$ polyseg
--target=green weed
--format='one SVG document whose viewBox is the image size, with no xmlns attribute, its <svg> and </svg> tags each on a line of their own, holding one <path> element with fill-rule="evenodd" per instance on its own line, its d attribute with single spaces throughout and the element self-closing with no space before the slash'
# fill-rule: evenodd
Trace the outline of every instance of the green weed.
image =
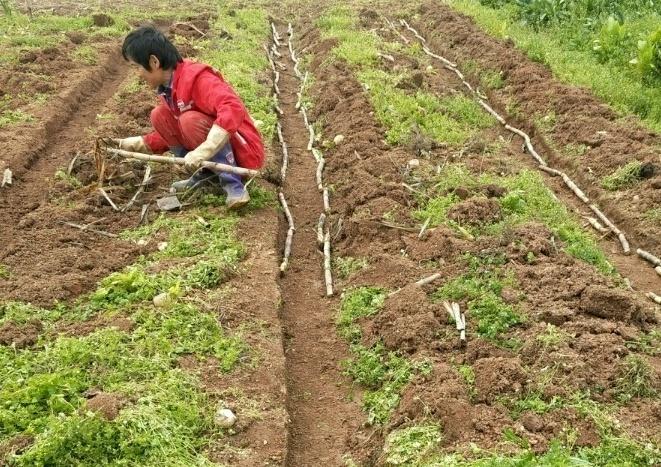
<svg viewBox="0 0 661 467">
<path fill-rule="evenodd" d="M 603 178 L 601 184 L 603 188 L 611 191 L 615 191 L 632 186 L 641 179 L 641 174 L 642 162 L 634 160 L 620 167 L 611 174 Z"/>
<path fill-rule="evenodd" d="M 338 40 L 338 45 L 331 50 L 335 57 L 345 60 L 349 64 L 358 67 L 370 66 L 375 63 L 378 57 L 378 48 L 379 38 L 374 34 L 369 32 L 361 31 L 357 24 L 355 14 L 348 8 L 343 6 L 333 8 L 328 11 L 317 20 L 317 26 L 322 32 L 323 37 L 328 38 L 334 38 Z"/>
<path fill-rule="evenodd" d="M 81 62 L 88 65 L 95 65 L 98 60 L 98 51 L 93 47 L 88 45 L 84 45 L 76 48 L 71 54 L 73 59 Z"/>
<path fill-rule="evenodd" d="M 359 287 L 361 288 L 352 289 L 344 293 L 341 301 L 340 310 L 336 323 L 338 328 L 338 332 L 342 337 L 350 342 L 357 342 L 360 338 L 362 333 L 359 325 L 354 322 L 360 318 L 371 316 L 379 312 L 385 301 L 386 295 L 385 289 L 370 287 Z"/>
<path fill-rule="evenodd" d="M 342 257 L 335 257 L 334 260 L 334 268 L 337 272 L 338 277 L 345 279 L 349 277 L 353 274 L 361 270 L 366 268 L 368 266 L 368 262 L 365 258 Z"/>
<path fill-rule="evenodd" d="M 392 352 L 386 352 L 382 343 L 378 343 L 368 348 L 358 343 L 351 346 L 352 358 L 343 362 L 344 372 L 356 382 L 367 388 L 363 396 L 363 406 L 367 414 L 368 424 L 384 424 L 399 403 L 401 392 L 416 372 L 427 374 L 431 371 L 431 367 L 425 362 L 414 363 Z"/>
<path fill-rule="evenodd" d="M 11 275 L 9 269 L 6 265 L 2 264 L 0 264 L 0 279 L 9 279 Z"/>
<path fill-rule="evenodd" d="M 472 317 L 477 319 L 476 329 L 479 334 L 489 339 L 498 340 L 502 334 L 506 332 L 512 327 L 522 323 L 524 319 L 523 315 L 511 305 L 504 302 L 500 295 L 504 286 L 510 284 L 512 280 L 502 273 L 498 267 L 485 266 L 484 261 L 477 258 L 469 258 L 471 265 L 469 272 L 450 281 L 441 287 L 432 295 L 435 300 L 466 300 L 468 304 L 468 311 Z"/>
<path fill-rule="evenodd" d="M 386 140 L 392 144 L 402 144 L 409 141 L 414 130 L 418 128 L 420 132 L 436 141 L 457 144 L 465 142 L 478 130 L 492 125 L 494 121 L 474 101 L 464 96 L 439 97 L 420 91 L 410 94 L 396 88 L 398 78 L 381 70 L 367 70 L 359 73 L 359 79 L 369 87 L 370 99 L 375 109 L 376 118 L 386 126 Z"/>
<path fill-rule="evenodd" d="M 547 324 L 545 330 L 541 333 L 536 336 L 536 340 L 542 344 L 545 349 L 554 349 L 563 344 L 567 343 L 571 338 L 569 334 L 556 326 L 552 324 Z"/>
<path fill-rule="evenodd" d="M 637 352 L 641 352 L 653 356 L 661 355 L 661 332 L 655 329 L 654 329 L 649 332 L 643 334 L 636 339 L 631 341 L 628 341 L 624 344 L 630 349 Z"/>
<path fill-rule="evenodd" d="M 34 121 L 34 117 L 31 115 L 19 109 L 17 110 L 3 110 L 0 114 L 0 128 L 14 124 L 21 123 L 26 123 Z"/>
<path fill-rule="evenodd" d="M 389 433 L 386 439 L 384 448 L 385 464 L 389 466 L 411 466 L 420 465 L 429 454 L 440 442 L 442 438 L 442 429 L 438 424 L 429 423 L 398 429 Z"/>
<path fill-rule="evenodd" d="M 59 170 L 55 172 L 54 178 L 65 183 L 71 187 L 75 189 L 76 188 L 81 188 L 82 184 L 79 179 L 63 170 Z"/>
<path fill-rule="evenodd" d="M 442 224 L 456 227 L 457 224 L 449 221 L 447 215 L 450 208 L 461 200 L 451 192 L 457 187 L 476 188 L 489 184 L 495 184 L 508 189 L 507 194 L 499 199 L 504 218 L 500 222 L 476 228 L 471 226 L 463 226 L 472 236 L 483 235 L 501 235 L 506 229 L 526 222 L 535 221 L 545 224 L 565 244 L 564 249 L 567 253 L 592 265 L 605 274 L 614 274 L 615 270 L 599 247 L 593 235 L 585 231 L 564 206 L 555 198 L 545 186 L 542 178 L 538 173 L 526 170 L 514 175 L 503 177 L 487 174 L 474 176 L 462 164 L 452 164 L 444 167 L 443 171 L 433 180 L 433 193 L 429 196 L 420 198 L 422 207 L 414 213 L 414 217 L 419 220 L 431 219 L 430 226 Z"/>
<path fill-rule="evenodd" d="M 622 362 L 620 366 L 617 382 L 616 391 L 618 399 L 623 402 L 627 402 L 636 397 L 653 397 L 656 393 L 652 383 L 654 378 L 653 371 L 650 365 L 644 357 L 633 354 L 626 357 Z"/>
</svg>

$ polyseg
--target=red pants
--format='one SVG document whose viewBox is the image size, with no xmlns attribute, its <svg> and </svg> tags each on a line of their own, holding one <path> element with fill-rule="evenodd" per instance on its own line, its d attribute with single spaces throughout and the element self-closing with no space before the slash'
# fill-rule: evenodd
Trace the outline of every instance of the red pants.
<svg viewBox="0 0 661 467">
<path fill-rule="evenodd" d="M 190 110 L 181 114 L 179 119 L 175 119 L 173 114 L 166 105 L 162 104 L 153 109 L 151 113 L 151 122 L 153 127 L 167 143 L 172 148 L 182 147 L 189 151 L 196 148 L 205 141 L 214 122 L 214 120 L 209 116 L 200 112 Z"/>
</svg>

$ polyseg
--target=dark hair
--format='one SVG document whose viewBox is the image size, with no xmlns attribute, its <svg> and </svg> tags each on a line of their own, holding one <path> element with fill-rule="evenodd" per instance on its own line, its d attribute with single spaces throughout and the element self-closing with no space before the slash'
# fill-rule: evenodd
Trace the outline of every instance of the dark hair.
<svg viewBox="0 0 661 467">
<path fill-rule="evenodd" d="M 151 26 L 143 26 L 128 34 L 125 39 L 122 48 L 122 54 L 125 60 L 132 60 L 151 72 L 149 61 L 150 54 L 158 58 L 163 69 L 174 69 L 178 63 L 184 61 L 176 48 L 169 39 L 165 37 L 163 33 Z"/>
</svg>

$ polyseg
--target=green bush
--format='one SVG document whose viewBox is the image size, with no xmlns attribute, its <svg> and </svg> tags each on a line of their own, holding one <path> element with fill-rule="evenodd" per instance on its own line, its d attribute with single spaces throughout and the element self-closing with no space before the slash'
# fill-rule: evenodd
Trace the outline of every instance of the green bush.
<svg viewBox="0 0 661 467">
<path fill-rule="evenodd" d="M 600 62 L 604 63 L 610 60 L 622 63 L 625 63 L 628 58 L 627 55 L 631 47 L 631 37 L 625 25 L 621 23 L 611 15 L 603 25 L 600 30 L 597 37 L 593 42 L 593 49 L 598 57 Z"/>
<path fill-rule="evenodd" d="M 569 9 L 570 3 L 566 0 L 516 0 L 520 8 L 520 16 L 522 20 L 536 28 L 554 23 L 558 23 L 562 22 L 568 18 L 570 13 Z"/>
<path fill-rule="evenodd" d="M 661 81 L 661 26 L 645 40 L 639 41 L 638 46 L 638 56 L 631 62 L 637 66 L 643 80 L 647 83 L 652 84 Z"/>
</svg>

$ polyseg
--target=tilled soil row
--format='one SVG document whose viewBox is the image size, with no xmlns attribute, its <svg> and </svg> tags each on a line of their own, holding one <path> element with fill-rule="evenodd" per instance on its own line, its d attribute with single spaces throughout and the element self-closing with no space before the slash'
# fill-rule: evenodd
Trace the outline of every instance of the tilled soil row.
<svg viewBox="0 0 661 467">
<path fill-rule="evenodd" d="M 315 178 L 317 163 L 308 148 L 309 132 L 296 107 L 301 84 L 295 72 L 285 28 L 281 26 L 279 36 L 284 39 L 276 49 L 281 56 L 275 63 L 279 78 L 277 86 L 281 111 L 280 122 L 289 157 L 285 180 L 282 188 L 296 227 L 289 265 L 279 281 L 283 300 L 281 314 L 286 361 L 287 409 L 289 416 L 286 465 L 341 465 L 347 438 L 359 426 L 360 416 L 358 407 L 346 400 L 346 388 L 340 383 L 343 379 L 336 363 L 347 356 L 347 349 L 335 333 L 333 310 L 336 300 L 325 300 L 326 287 L 323 281 L 321 254 L 317 247 L 317 223 L 324 206 Z M 291 224 L 283 219 L 281 225 L 283 243 Z M 296 48 L 298 27 L 293 27 L 292 46 Z"/>
<path fill-rule="evenodd" d="M 566 172 L 584 188 L 590 198 L 596 199 L 615 223 L 641 247 L 659 255 L 661 250 L 658 240 L 661 236 L 661 224 L 644 219 L 645 212 L 659 205 L 661 201 L 661 162 L 659 158 L 660 136 L 642 126 L 636 117 L 621 117 L 587 90 L 559 82 L 545 66 L 533 62 L 512 45 L 490 37 L 474 24 L 472 20 L 454 11 L 450 7 L 426 2 L 419 7 L 418 13 L 424 20 L 416 19 L 412 23 L 428 41 L 430 46 L 449 59 L 461 64 L 471 59 L 484 69 L 500 72 L 505 84 L 501 89 L 484 91 L 499 112 L 504 114 L 507 107 L 517 106 L 524 117 L 511 119 L 525 129 L 542 149 L 550 164 Z M 635 159 L 646 165 L 644 179 L 629 188 L 613 193 L 602 189 L 601 179 Z M 532 123 L 533 117 L 539 119 L 552 114 L 556 123 L 544 133 Z M 585 147 L 585 153 L 578 158 L 569 156 L 570 148 Z"/>
<path fill-rule="evenodd" d="M 416 155 L 411 148 L 386 146 L 384 130 L 374 119 L 373 110 L 363 88 L 343 60 L 326 60 L 336 41 L 322 38 L 313 27 L 302 36 L 303 50 L 312 55 L 310 70 L 314 77 L 312 120 L 323 119 L 323 136 L 345 135 L 343 143 L 327 151 L 326 176 L 334 188 L 331 223 L 335 256 L 367 257 L 370 266 L 339 283 L 339 290 L 360 286 L 377 286 L 400 291 L 386 300 L 384 308 L 376 316 L 360 319 L 365 346 L 381 341 L 387 350 L 396 351 L 414 359 L 428 359 L 434 368 L 429 376 L 419 376 L 403 391 L 401 403 L 384 427 L 360 427 L 350 441 L 353 458 L 369 465 L 383 463 L 382 453 L 388 432 L 433 418 L 443 426 L 442 450 L 469 454 L 471 442 L 486 450 L 499 447 L 504 429 L 509 427 L 529 441 L 536 451 L 546 451 L 550 441 L 561 434 L 565 420 L 578 431 L 578 446 L 594 446 L 600 441 L 596 423 L 569 406 L 540 415 L 527 411 L 522 419 L 514 419 L 500 399 L 534 393 L 547 401 L 600 387 L 602 391 L 591 396 L 600 402 L 613 402 L 624 356 L 633 354 L 647 360 L 654 370 L 653 385 L 659 387 L 658 358 L 631 351 L 627 343 L 633 342 L 656 320 L 653 306 L 634 293 L 615 287 L 613 281 L 562 251 L 561 244 L 552 245 L 549 228 L 537 223 L 523 224 L 498 241 L 489 238 L 472 241 L 447 228 L 439 227 L 418 239 L 419 226 L 408 213 L 418 202 L 402 184 L 407 181 L 407 162 Z M 442 306 L 427 297 L 436 288 L 411 284 L 438 271 L 444 284 L 468 271 L 462 256 L 468 252 L 478 257 L 505 256 L 505 269 L 515 276 L 518 288 L 502 290 L 501 299 L 525 312 L 526 321 L 505 333 L 503 337 L 519 339 L 523 347 L 514 351 L 497 345 L 471 332 L 470 315 L 467 347 L 459 347 L 454 328 Z M 654 415 L 659 405 L 651 401 L 634 400 L 619 406 L 616 414 L 626 434 L 652 440 L 659 428 Z M 463 150 L 462 162 L 478 174 L 489 170 L 514 174 L 524 168 L 517 142 L 486 158 L 477 148 Z M 537 338 L 551 323 L 572 337 L 549 349 Z M 430 149 L 429 161 L 421 161 L 422 166 L 454 161 L 455 153 L 451 148 Z M 469 387 L 456 368 L 461 365 L 471 365 L 475 376 L 474 389 Z M 438 81 L 459 91 L 455 77 L 441 73 Z M 463 207 L 470 210 L 477 194 L 468 192 Z M 487 128 L 481 136 L 496 139 L 499 133 Z M 532 264 L 524 259 L 530 251 L 539 259 Z M 547 382 L 535 377 L 544 373 L 553 368 Z M 374 15 L 360 16 L 368 26 Z M 637 426 L 640 419 L 650 420 L 646 427 Z M 492 196 L 502 196 L 502 190 L 492 190 Z M 411 66 L 405 62 L 398 58 L 398 66 Z M 392 228 L 397 225 L 413 228 Z"/>
</svg>

